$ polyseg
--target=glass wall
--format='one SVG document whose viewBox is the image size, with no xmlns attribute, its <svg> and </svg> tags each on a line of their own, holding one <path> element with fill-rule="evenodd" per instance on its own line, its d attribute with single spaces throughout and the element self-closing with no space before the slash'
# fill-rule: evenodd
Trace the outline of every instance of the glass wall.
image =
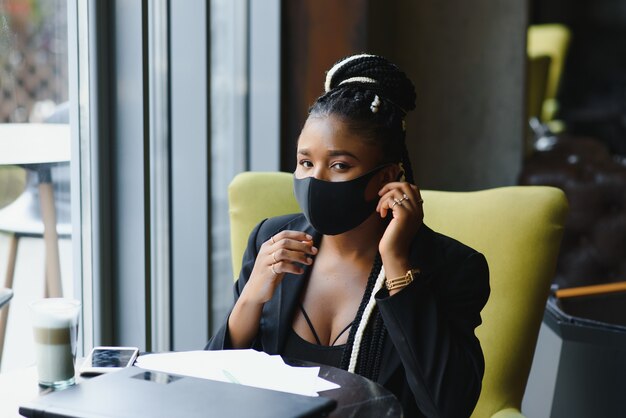
<svg viewBox="0 0 626 418">
<path fill-rule="evenodd" d="M 33 363 L 27 303 L 45 295 L 76 297 L 83 301 L 84 348 L 96 343 L 137 345 L 147 350 L 200 349 L 232 304 L 233 273 L 231 267 L 227 189 L 234 176 L 243 170 L 278 170 L 279 41 L 280 1 L 240 0 L 126 2 L 107 3 L 96 0 L 0 0 L 0 126 L 24 129 L 9 141 L 8 132 L 0 133 L 0 287 L 11 286 L 15 292 L 8 315 L 5 355 L 1 362 L 3 371 Z M 51 186 L 56 237 L 44 240 L 43 221 L 41 182 Z M 22 161 L 7 159 L 20 147 L 42 154 L 48 171 L 30 168 Z M 17 230 L 23 216 L 34 217 L 39 233 Z M 24 147 L 27 129 L 37 130 L 42 146 Z M 18 248 L 13 279 L 5 283 L 11 260 L 16 236 Z M 53 284 L 46 294 L 46 281 Z"/>
<path fill-rule="evenodd" d="M 74 19 L 68 31 L 68 16 L 75 16 L 76 6 L 66 0 L 0 0 L 0 287 L 11 287 L 14 292 L 13 300 L 0 311 L 0 371 L 6 371 L 35 363 L 28 304 L 31 300 L 42 297 L 71 297 L 81 299 L 82 289 L 75 273 L 74 247 L 73 243 L 72 210 L 71 170 L 79 157 L 72 152 L 76 129 L 71 125 L 70 114 L 75 103 L 70 98 L 70 55 L 77 52 L 77 48 L 70 48 L 70 39 L 77 39 L 76 33 L 70 36 L 70 30 L 78 31 Z"/>
</svg>

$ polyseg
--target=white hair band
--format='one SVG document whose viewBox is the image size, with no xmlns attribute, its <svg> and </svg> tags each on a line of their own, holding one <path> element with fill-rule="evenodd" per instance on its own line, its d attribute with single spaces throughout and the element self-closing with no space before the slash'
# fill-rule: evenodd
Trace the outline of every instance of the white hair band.
<svg viewBox="0 0 626 418">
<path fill-rule="evenodd" d="M 369 83 L 376 84 L 377 82 L 376 80 L 369 77 L 356 76 L 358 77 L 353 77 L 346 79 L 339 83 L 339 85 L 358 82 L 365 83 Z"/>
<path fill-rule="evenodd" d="M 331 82 L 334 75 L 337 70 L 347 63 L 353 60 L 366 57 L 370 57 L 374 55 L 368 54 L 361 54 L 357 55 L 353 55 L 335 64 L 328 72 L 326 76 L 324 88 L 326 93 L 331 90 Z"/>
</svg>

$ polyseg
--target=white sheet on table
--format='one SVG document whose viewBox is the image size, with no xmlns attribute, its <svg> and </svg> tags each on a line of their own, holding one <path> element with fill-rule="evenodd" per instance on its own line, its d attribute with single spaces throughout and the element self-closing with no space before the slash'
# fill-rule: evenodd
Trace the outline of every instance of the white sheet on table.
<svg viewBox="0 0 626 418">
<path fill-rule="evenodd" d="M 318 392 L 338 388 L 339 385 L 319 377 L 319 367 L 295 367 L 285 364 L 280 356 L 248 349 L 249 350 L 197 351 L 178 352 L 142 355 L 137 360 L 136 365 L 142 368 L 157 371 L 233 383 L 309 396 L 319 396 Z"/>
</svg>

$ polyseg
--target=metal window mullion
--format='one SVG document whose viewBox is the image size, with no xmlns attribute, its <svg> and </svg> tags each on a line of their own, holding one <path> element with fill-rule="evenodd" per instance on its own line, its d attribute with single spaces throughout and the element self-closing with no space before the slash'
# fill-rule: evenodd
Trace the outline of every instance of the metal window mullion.
<svg viewBox="0 0 626 418">
<path fill-rule="evenodd" d="M 153 0 L 148 4 L 149 67 L 149 111 L 150 131 L 149 144 L 150 172 L 149 176 L 150 198 L 150 205 L 151 301 L 152 351 L 167 351 L 171 350 L 170 295 L 171 291 L 170 266 L 170 146 L 169 123 L 169 49 L 168 0 Z"/>
<path fill-rule="evenodd" d="M 115 2 L 99 2 L 99 4 L 111 4 L 112 12 L 111 21 L 113 25 L 111 29 L 113 53 L 110 87 L 112 131 L 110 135 L 111 221 L 111 260 L 112 272 L 108 285 L 112 290 L 113 316 L 113 343 L 117 345 L 132 345 L 144 350 L 151 350 L 151 317 L 150 234 L 149 145 L 149 123 L 148 58 L 147 1 L 119 0 Z"/>
<path fill-rule="evenodd" d="M 206 44 L 208 36 L 208 12 L 209 2 L 202 0 L 189 0 L 184 2 L 171 2 L 169 11 L 170 35 L 170 79 L 171 191 L 171 240 L 170 245 L 171 257 L 172 349 L 177 350 L 197 349 L 203 347 L 208 338 L 208 284 L 210 248 L 209 244 L 210 220 L 209 193 L 210 152 L 209 143 L 208 48 Z"/>
<path fill-rule="evenodd" d="M 79 328 L 78 354 L 81 355 L 92 346 L 94 326 L 93 319 L 93 309 L 91 264 L 91 220 L 90 147 L 90 112 L 89 43 L 89 24 L 86 1 L 68 1 L 68 42 L 69 46 L 68 69 L 70 108 L 71 150 L 72 158 L 71 167 L 71 185 L 72 241 L 74 292 L 72 296 L 81 300 L 82 306 L 81 318 L 82 324 Z"/>
</svg>

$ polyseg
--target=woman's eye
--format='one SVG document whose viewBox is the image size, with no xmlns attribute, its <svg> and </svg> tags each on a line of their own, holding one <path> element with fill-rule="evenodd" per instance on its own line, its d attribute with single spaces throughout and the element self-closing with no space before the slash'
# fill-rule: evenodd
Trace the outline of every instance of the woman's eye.
<svg viewBox="0 0 626 418">
<path fill-rule="evenodd" d="M 346 170 L 351 167 L 347 164 L 340 162 L 336 162 L 331 165 L 331 167 L 337 170 Z"/>
<path fill-rule="evenodd" d="M 311 161 L 306 160 L 302 160 L 301 162 L 300 160 L 300 165 L 306 168 L 310 168 L 313 167 Z"/>
</svg>

